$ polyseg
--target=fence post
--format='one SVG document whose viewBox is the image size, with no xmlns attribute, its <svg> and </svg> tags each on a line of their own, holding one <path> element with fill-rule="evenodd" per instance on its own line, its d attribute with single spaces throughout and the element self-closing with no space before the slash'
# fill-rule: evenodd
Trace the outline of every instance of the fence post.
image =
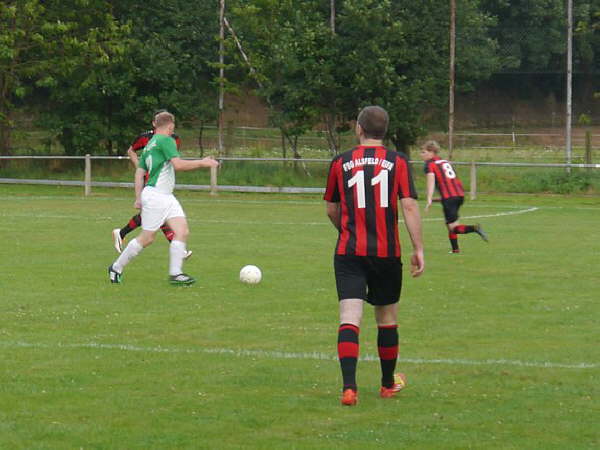
<svg viewBox="0 0 600 450">
<path fill-rule="evenodd" d="M 210 170 L 210 195 L 216 195 L 218 194 L 217 189 L 217 167 L 211 167 Z"/>
<path fill-rule="evenodd" d="M 476 199 L 477 174 L 476 165 L 474 161 L 471 162 L 470 175 L 470 199 L 472 200 Z"/>
<path fill-rule="evenodd" d="M 85 164 L 84 187 L 84 195 L 88 197 L 91 193 L 91 155 L 86 153 L 85 158 Z"/>
<path fill-rule="evenodd" d="M 592 157 L 591 132 L 590 130 L 586 130 L 585 135 L 585 164 L 591 165 L 592 163 Z M 591 168 L 588 168 L 588 171 L 591 171 Z"/>
</svg>

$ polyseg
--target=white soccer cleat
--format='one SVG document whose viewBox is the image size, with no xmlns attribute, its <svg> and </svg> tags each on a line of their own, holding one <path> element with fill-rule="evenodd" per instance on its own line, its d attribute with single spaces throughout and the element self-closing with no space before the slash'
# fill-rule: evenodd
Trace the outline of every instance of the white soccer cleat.
<svg viewBox="0 0 600 450">
<path fill-rule="evenodd" d="M 123 249 L 123 241 L 120 235 L 120 229 L 117 228 L 112 231 L 113 238 L 114 242 L 114 246 L 116 250 L 119 254 L 122 253 Z"/>
<path fill-rule="evenodd" d="M 191 250 L 187 250 L 185 253 L 184 258 L 182 259 L 186 260 L 189 259 L 192 255 L 193 251 Z"/>
</svg>

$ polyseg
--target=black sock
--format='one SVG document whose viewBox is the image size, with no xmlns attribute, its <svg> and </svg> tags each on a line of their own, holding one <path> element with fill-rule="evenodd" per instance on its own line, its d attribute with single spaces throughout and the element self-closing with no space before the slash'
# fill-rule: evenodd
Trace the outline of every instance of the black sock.
<svg viewBox="0 0 600 450">
<path fill-rule="evenodd" d="M 134 216 L 133 216 L 125 226 L 120 230 L 120 234 L 121 238 L 124 238 L 127 234 L 140 226 L 141 226 L 141 216 L 142 215 L 138 214 Z"/>
<path fill-rule="evenodd" d="M 383 387 L 391 388 L 394 383 L 394 375 L 398 354 L 398 338 L 397 325 L 392 325 L 388 326 L 382 326 L 378 327 L 378 335 L 377 342 L 382 374 L 381 383 Z"/>
<path fill-rule="evenodd" d="M 459 250 L 458 242 L 458 238 L 457 234 L 453 232 L 449 232 L 449 238 L 453 252 L 458 252 Z"/>
<path fill-rule="evenodd" d="M 458 225 L 454 227 L 454 233 L 459 234 L 465 234 L 475 232 L 475 226 L 469 225 Z"/>
<path fill-rule="evenodd" d="M 339 357 L 343 380 L 343 389 L 350 389 L 357 390 L 356 377 L 356 370 L 359 351 L 359 329 L 357 326 L 350 324 L 343 324 L 339 326 L 338 335 L 338 357 Z"/>
</svg>

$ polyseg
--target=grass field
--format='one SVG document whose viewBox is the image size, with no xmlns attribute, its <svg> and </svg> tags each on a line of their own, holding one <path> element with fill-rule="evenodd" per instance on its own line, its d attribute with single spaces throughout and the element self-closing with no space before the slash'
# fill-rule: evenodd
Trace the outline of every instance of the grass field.
<svg viewBox="0 0 600 450">
<path fill-rule="evenodd" d="M 335 233 L 325 216 L 322 201 L 318 196 L 296 196 L 178 193 L 193 229 L 189 247 L 195 251 L 185 270 L 200 279 L 192 288 L 173 288 L 166 283 L 167 247 L 162 237 L 127 267 L 123 285 L 109 285 L 105 269 L 116 257 L 110 237 L 110 229 L 123 225 L 133 212 L 130 190 L 95 190 L 93 197 L 83 199 L 81 189 L 0 185 L 1 278 L 0 353 L 0 448 L 5 449 L 337 448 L 392 448 L 447 449 L 454 448 L 579 449 L 600 447 L 598 289 L 600 201 L 596 198 L 548 196 L 487 196 L 466 204 L 462 211 L 464 222 L 481 222 L 490 234 L 490 245 L 473 235 L 461 238 L 463 254 L 451 256 L 439 208 L 424 216 L 427 269 L 422 279 L 406 279 L 399 314 L 401 353 L 398 369 L 407 374 L 409 386 L 397 399 L 378 399 L 379 364 L 376 356 L 376 330 L 368 308 L 361 329 L 361 360 L 358 370 L 360 401 L 354 409 L 339 406 L 340 374 L 336 358 L 337 304 L 331 267 Z M 256 264 L 263 269 L 263 282 L 256 286 L 241 285 L 236 276 L 244 264 Z M 406 259 L 410 247 L 401 224 Z"/>
</svg>

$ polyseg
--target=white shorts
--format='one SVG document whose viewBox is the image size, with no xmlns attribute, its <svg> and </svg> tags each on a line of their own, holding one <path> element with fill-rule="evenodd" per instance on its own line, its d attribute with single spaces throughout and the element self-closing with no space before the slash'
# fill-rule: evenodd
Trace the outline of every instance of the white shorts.
<svg viewBox="0 0 600 450">
<path fill-rule="evenodd" d="M 151 187 L 145 187 L 142 192 L 141 197 L 142 207 L 141 211 L 142 229 L 149 231 L 156 231 L 169 219 L 177 217 L 186 217 L 184 212 L 180 204 L 173 194 L 164 194 Z"/>
</svg>

